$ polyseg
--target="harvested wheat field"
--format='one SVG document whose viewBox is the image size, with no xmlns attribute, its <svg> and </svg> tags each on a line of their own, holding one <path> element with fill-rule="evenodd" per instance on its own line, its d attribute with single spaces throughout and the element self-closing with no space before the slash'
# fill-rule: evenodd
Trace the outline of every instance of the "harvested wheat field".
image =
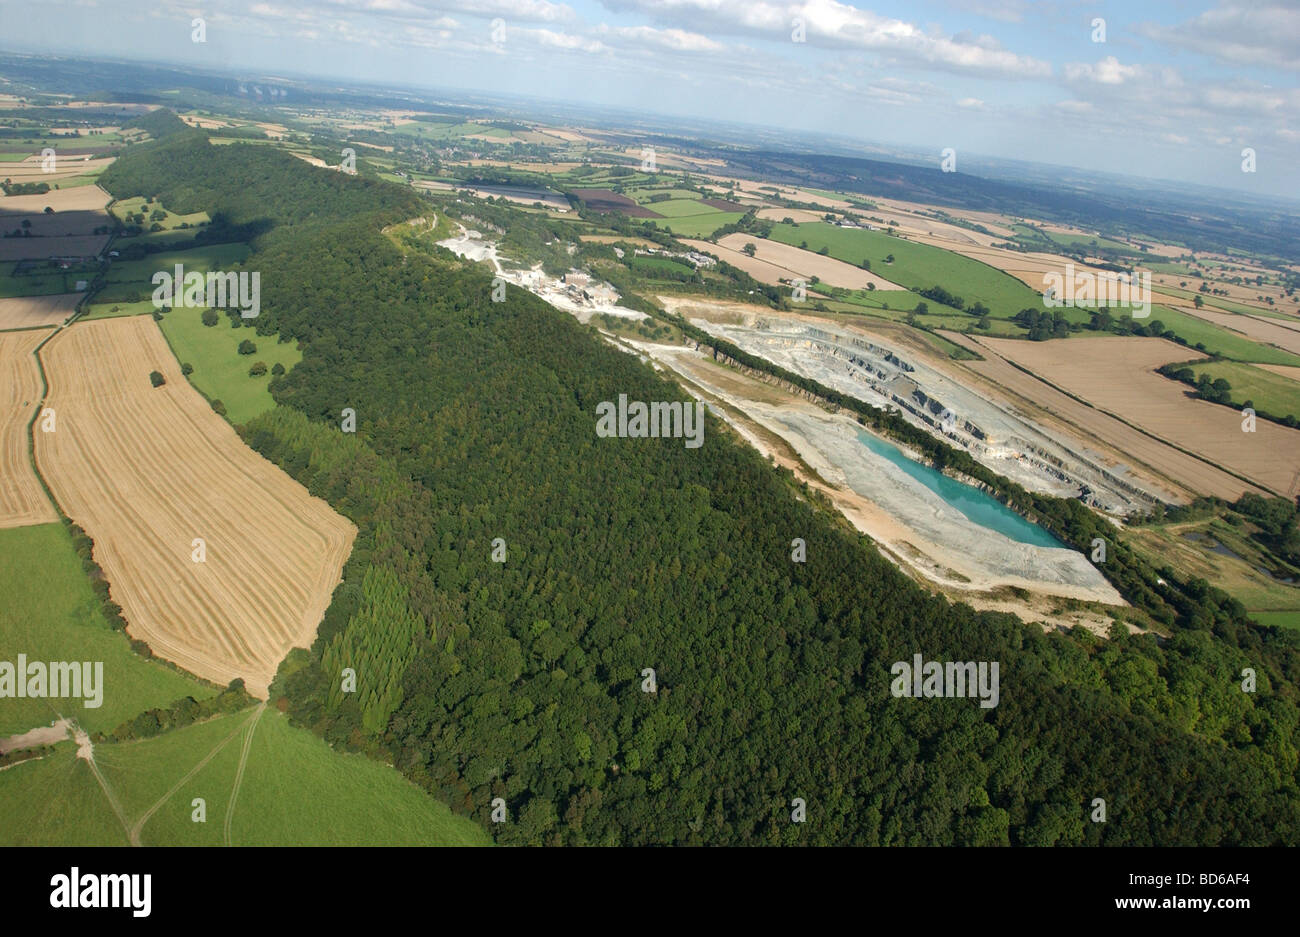
<svg viewBox="0 0 1300 937">
<path fill-rule="evenodd" d="M 983 361 L 964 360 L 955 364 L 986 378 L 1037 422 L 1060 426 L 1084 448 L 1109 450 L 1107 462 L 1127 464 L 1145 485 L 1174 494 L 1183 492 L 1183 501 L 1196 494 L 1209 494 L 1234 500 L 1245 489 L 1263 493 L 1216 467 L 1149 436 L 1111 416 L 1081 402 L 1013 366 L 993 349 L 974 337 L 941 330 L 938 334 L 983 356 Z"/>
<path fill-rule="evenodd" d="M 1261 420 L 1253 433 L 1242 432 L 1242 415 L 1231 408 L 1193 398 L 1188 387 L 1154 373 L 1159 364 L 1187 360 L 1188 350 L 1164 339 L 1105 336 L 1042 342 L 981 338 L 981 343 L 1060 388 L 1125 421 L 1282 495 L 1290 491 L 1300 465 L 1300 432 Z"/>
<path fill-rule="evenodd" d="M 0 212 L 18 214 L 41 214 L 47 206 L 53 208 L 54 213 L 104 211 L 111 200 L 111 196 L 97 185 L 83 185 L 64 189 L 52 190 L 42 194 L 9 196 L 0 198 Z"/>
<path fill-rule="evenodd" d="M 0 298 L 0 331 L 57 325 L 66 320 L 75 310 L 78 301 L 84 297 L 85 293 L 71 293 L 24 297 Z"/>
<path fill-rule="evenodd" d="M 734 233 L 719 239 L 719 245 L 739 253 L 748 242 L 755 245 L 757 259 L 785 269 L 789 276 L 816 277 L 827 285 L 852 289 L 866 289 L 868 284 L 873 284 L 877 290 L 898 290 L 902 287 L 865 270 L 842 261 L 794 246 L 741 233 Z"/>
<path fill-rule="evenodd" d="M 47 405 L 57 410 L 57 432 L 37 435 L 37 464 L 63 510 L 95 540 L 95 553 L 134 637 L 146 641 L 157 655 L 222 684 L 241 676 L 251 692 L 264 696 L 278 664 L 290 648 L 310 646 L 356 535 L 353 525 L 247 446 L 187 382 L 153 319 L 141 316 L 72 324 L 41 350 L 51 388 Z M 205 562 L 194 562 L 195 538 L 204 540 Z M 165 385 L 153 388 L 148 374 L 155 369 L 165 377 Z"/>
<path fill-rule="evenodd" d="M 28 424 L 38 404 L 41 388 L 38 365 L 33 353 L 37 345 L 50 334 L 47 330 L 0 333 L 0 453 L 0 529 L 56 521 L 57 517 L 32 468 L 29 453 Z"/>
</svg>

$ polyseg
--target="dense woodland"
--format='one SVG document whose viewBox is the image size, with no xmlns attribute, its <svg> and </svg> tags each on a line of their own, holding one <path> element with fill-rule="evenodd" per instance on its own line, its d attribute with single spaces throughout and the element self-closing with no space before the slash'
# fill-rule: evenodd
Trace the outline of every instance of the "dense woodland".
<svg viewBox="0 0 1300 937">
<path fill-rule="evenodd" d="M 679 440 L 597 438 L 594 409 L 600 401 L 686 399 L 682 390 L 534 296 L 511 287 L 505 303 L 490 302 L 491 277 L 482 267 L 400 246 L 379 232 L 383 221 L 429 211 L 413 193 L 314 168 L 263 146 L 208 146 L 188 130 L 131 149 L 103 178 L 114 195 L 158 194 L 169 208 L 223 213 L 237 223 L 266 222 L 246 267 L 262 271 L 262 331 L 302 341 L 304 360 L 270 385 L 279 406 L 242 428 L 247 441 L 359 525 L 357 543 L 311 651 L 291 653 L 272 688 L 296 720 L 333 743 L 381 757 L 456 810 L 482 821 L 502 843 L 921 844 L 1255 844 L 1300 842 L 1296 738 L 1300 660 L 1295 635 L 1253 626 L 1237 604 L 1204 582 L 1165 581 L 1117 543 L 1104 570 L 1142 611 L 1167 624 L 1170 637 L 1050 633 L 930 595 L 902 575 L 873 546 L 709 416 L 703 448 L 687 450 Z M 893 698 L 889 666 L 918 652 L 928 660 L 1000 661 L 1000 705 L 982 710 L 975 700 Z M 993 476 L 989 486 L 1079 547 L 1108 525 L 1076 502 L 1037 497 Z M 989 473 L 928 436 L 906 441 L 978 478 Z M 357 668 L 357 693 L 340 692 L 340 667 Z M 508 802 L 509 823 L 488 821 L 494 797 Z M 807 801 L 807 823 L 791 823 L 792 799 Z M 342 409 L 356 410 L 356 434 L 340 431 Z M 1107 822 L 1091 822 L 1094 797 L 1106 800 Z M 791 561 L 792 539 L 806 540 L 807 562 Z M 657 693 L 642 692 L 644 668 L 656 670 Z M 1259 674 L 1255 693 L 1240 689 L 1246 667 Z M 495 539 L 505 540 L 505 562 L 493 562 Z M 908 432 L 872 410 L 884 430 Z"/>
</svg>

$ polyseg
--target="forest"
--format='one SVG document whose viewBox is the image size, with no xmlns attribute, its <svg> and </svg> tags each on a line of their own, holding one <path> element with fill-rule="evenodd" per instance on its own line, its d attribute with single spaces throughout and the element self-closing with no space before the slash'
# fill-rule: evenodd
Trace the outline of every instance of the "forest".
<svg viewBox="0 0 1300 937">
<path fill-rule="evenodd" d="M 599 439 L 593 429 L 600 400 L 685 400 L 684 391 L 533 295 L 510 287 L 506 303 L 491 303 L 491 274 L 440 249 L 403 248 L 381 233 L 382 224 L 430 210 L 413 193 L 321 170 L 252 145 L 210 146 L 187 131 L 131 148 L 103 178 L 115 196 L 158 194 L 170 208 L 266 222 L 246 267 L 262 271 L 260 330 L 300 341 L 304 359 L 270 386 L 278 406 L 242 428 L 247 441 L 356 523 L 360 534 L 312 649 L 289 655 L 271 689 L 295 720 L 336 745 L 380 758 L 508 844 L 1296 844 L 1300 839 L 1296 745 L 1300 656 L 1295 635 L 1253 625 L 1238 604 L 1205 582 L 1172 579 L 1116 544 L 1106 572 L 1130 601 L 1167 627 L 1168 636 L 1052 632 L 931 595 L 905 577 L 864 538 L 710 416 L 702 448 L 689 450 L 671 440 Z M 890 664 L 919 653 L 929 660 L 1000 661 L 1001 700 L 992 710 L 967 699 L 898 699 L 889 694 Z M 1081 504 L 1026 493 L 928 436 L 927 454 L 981 480 L 1081 549 L 1108 525 Z M 490 823 L 490 802 L 504 797 L 509 822 Z M 807 823 L 791 823 L 792 799 L 807 801 Z M 356 433 L 340 430 L 345 407 L 356 411 Z M 343 689 L 342 667 L 356 669 L 356 692 Z M 791 560 L 793 539 L 806 542 L 806 563 Z M 656 692 L 643 691 L 645 669 L 655 670 Z M 1095 799 L 1105 800 L 1106 821 L 1094 822 Z"/>
</svg>

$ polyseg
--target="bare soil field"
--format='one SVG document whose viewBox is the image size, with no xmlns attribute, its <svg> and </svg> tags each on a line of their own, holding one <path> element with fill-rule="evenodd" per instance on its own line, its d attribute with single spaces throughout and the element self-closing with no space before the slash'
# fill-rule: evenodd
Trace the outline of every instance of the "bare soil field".
<svg viewBox="0 0 1300 937">
<path fill-rule="evenodd" d="M 985 360 L 956 362 L 959 366 L 987 379 L 1037 421 L 1058 426 L 1085 443 L 1091 441 L 1093 449 L 1106 449 L 1115 461 L 1129 465 L 1137 475 L 1172 494 L 1211 494 L 1234 499 L 1246 486 L 1237 478 L 1142 433 L 1119 420 L 1078 401 L 1014 367 L 994 350 L 970 336 L 941 330 L 938 334 L 983 356 Z"/>
<path fill-rule="evenodd" d="M 571 195 L 581 200 L 583 204 L 592 210 L 600 213 L 619 212 L 629 217 L 658 218 L 663 217 L 655 212 L 638 204 L 630 198 L 607 188 L 575 188 L 566 191 L 565 195 Z"/>
<path fill-rule="evenodd" d="M 1183 449 L 1188 450 L 1282 495 L 1290 491 L 1300 466 L 1300 431 L 1259 420 L 1255 433 L 1242 432 L 1242 415 L 1230 408 L 1193 398 L 1187 388 L 1154 372 L 1154 368 L 1169 362 L 1187 360 L 1187 349 L 1162 339 L 1107 336 L 1040 342 L 985 338 L 980 343 L 1076 396 Z M 1237 494 L 1247 487 L 1238 481 Z"/>
<path fill-rule="evenodd" d="M 740 252 L 746 243 L 754 243 L 757 259 L 784 269 L 787 273 L 787 279 L 794 276 L 809 278 L 816 276 L 828 285 L 854 289 L 866 289 L 868 284 L 873 284 L 877 290 L 899 290 L 901 287 L 872 273 L 839 260 L 768 239 L 757 238 L 740 232 L 724 236 L 718 244 L 735 252 Z"/>
<path fill-rule="evenodd" d="M 0 298 L 0 331 L 57 325 L 66 320 L 74 312 L 77 302 L 86 294 L 80 293 L 72 293 L 26 297 Z"/>
<path fill-rule="evenodd" d="M 701 240 L 678 238 L 681 242 L 699 251 L 709 253 L 747 273 L 760 282 L 775 286 L 780 285 L 783 280 L 787 282 L 798 275 L 788 269 L 766 261 L 751 257 L 739 250 L 732 249 Z"/>
<path fill-rule="evenodd" d="M 41 386 L 38 364 L 33 354 L 35 347 L 50 334 L 44 330 L 0 333 L 0 527 L 8 528 L 56 521 L 57 516 L 42 489 L 32 468 L 29 453 L 28 423 L 39 401 Z"/>
<path fill-rule="evenodd" d="M 803 209 L 789 209 L 776 207 L 762 209 L 756 215 L 760 219 L 782 222 L 786 217 L 797 223 L 815 223 L 824 220 L 823 215 L 816 212 Z"/>
<path fill-rule="evenodd" d="M 30 237 L 0 239 L 0 262 L 33 259 L 44 259 L 54 257 L 91 257 L 99 255 L 109 240 L 109 235 L 95 236 Z"/>
<path fill-rule="evenodd" d="M 142 316 L 77 323 L 63 331 L 41 351 L 51 388 L 47 405 L 57 410 L 57 431 L 36 434 L 36 462 L 62 507 L 95 541 L 95 554 L 134 637 L 146 641 L 157 655 L 218 683 L 242 677 L 251 692 L 264 697 L 276 667 L 291 647 L 310 645 L 356 534 L 353 525 L 247 446 L 187 382 L 153 319 Z M 194 561 L 195 538 L 203 539 L 204 562 Z M 148 373 L 161 371 L 166 385 L 153 388 Z"/>
</svg>

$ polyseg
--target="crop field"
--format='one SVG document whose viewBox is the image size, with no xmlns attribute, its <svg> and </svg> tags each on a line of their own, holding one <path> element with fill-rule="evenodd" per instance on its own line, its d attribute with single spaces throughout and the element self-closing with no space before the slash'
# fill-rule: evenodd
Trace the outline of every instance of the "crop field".
<svg viewBox="0 0 1300 937">
<path fill-rule="evenodd" d="M 41 487 L 31 465 L 28 424 L 36 409 L 41 391 L 40 375 L 33 350 L 49 334 L 44 330 L 0 333 L 0 464 L 0 529 L 56 520 L 56 515 Z"/>
<path fill-rule="evenodd" d="M 1196 362 L 1189 366 L 1199 375 L 1205 373 L 1213 379 L 1223 378 L 1231 385 L 1230 400 L 1239 407 L 1250 401 L 1255 409 L 1280 417 L 1290 414 L 1300 417 L 1300 382 L 1255 366 L 1227 361 Z"/>
<path fill-rule="evenodd" d="M 58 411 L 58 432 L 37 434 L 37 463 L 64 511 L 96 541 L 95 553 L 134 637 L 147 641 L 155 653 L 219 684 L 241 676 L 253 693 L 264 694 L 278 663 L 291 647 L 310 645 L 350 549 L 355 528 L 277 468 L 251 451 L 187 382 L 152 317 L 129 317 L 74 324 L 51 341 L 42 351 L 50 386 L 49 405 Z M 165 385 L 151 387 L 150 371 L 162 374 Z"/>
<path fill-rule="evenodd" d="M 61 324 L 74 312 L 78 302 L 84 297 L 83 293 L 12 297 L 0 299 L 0 331 L 6 330 L 40 328 Z"/>
<path fill-rule="evenodd" d="M 295 343 L 279 343 L 275 335 L 259 336 L 249 327 L 233 328 L 225 314 L 220 315 L 216 326 L 203 326 L 201 319 L 202 309 L 179 308 L 166 313 L 161 324 L 163 333 L 179 361 L 191 364 L 195 370 L 188 378 L 207 398 L 222 401 L 231 423 L 240 424 L 275 406 L 268 389 L 272 368 L 279 363 L 288 371 L 303 357 Z M 258 351 L 248 355 L 240 355 L 237 348 L 244 339 L 253 341 Z M 258 378 L 249 375 L 250 365 L 260 361 L 267 365 L 267 372 Z"/>
<path fill-rule="evenodd" d="M 799 276 L 810 278 L 814 276 L 827 285 L 853 289 L 865 289 L 872 283 L 877 291 L 897 291 L 903 289 L 896 284 L 872 273 L 839 260 L 777 241 L 755 237 L 738 232 L 721 238 L 718 244 L 734 251 L 742 251 L 747 242 L 755 245 L 757 258 L 785 269 L 788 273 L 787 278 Z"/>
<path fill-rule="evenodd" d="M 1192 398 L 1187 387 L 1155 373 L 1154 368 L 1165 363 L 1184 360 L 1185 350 L 1162 339 L 1104 336 L 1045 342 L 985 339 L 982 343 L 1069 393 L 1167 441 L 1281 494 L 1290 491 L 1300 465 L 1300 431 L 1259 420 L 1255 433 L 1243 433 L 1241 415 L 1227 407 Z M 1238 495 L 1247 486 L 1238 483 Z"/>
<path fill-rule="evenodd" d="M 1240 480 L 1218 468 L 1143 433 L 1119 419 L 1077 400 L 1013 366 L 984 341 L 945 331 L 942 336 L 983 356 L 984 361 L 963 361 L 963 366 L 988 379 L 1018 400 L 1042 421 L 1058 423 L 1082 441 L 1092 440 L 1109 447 L 1146 479 L 1173 493 L 1180 487 L 1189 492 L 1235 499 L 1245 487 Z"/>
<path fill-rule="evenodd" d="M 0 529 L 0 592 L 6 599 L 0 606 L 0 642 L 6 660 L 21 651 L 32 661 L 102 661 L 104 688 L 101 706 L 88 709 L 76 700 L 5 699 L 0 709 L 0 738 L 48 724 L 56 718 L 55 704 L 63 715 L 74 719 L 89 732 L 109 731 L 148 708 L 164 707 L 183 697 L 205 698 L 217 692 L 189 676 L 133 652 L 126 635 L 111 628 L 100 611 L 99 603 L 63 523 L 55 522 L 20 528 Z"/>
<path fill-rule="evenodd" d="M 656 219 L 654 224 L 676 235 L 697 238 L 709 236 L 719 228 L 739 221 L 743 216 L 743 212 L 726 212 L 705 208 L 706 213 L 681 216 L 667 219 Z"/>
<path fill-rule="evenodd" d="M 1228 356 L 1241 360 L 1275 364 L 1300 365 L 1300 323 L 1289 319 L 1290 327 L 1280 322 L 1265 321 L 1252 315 L 1244 315 L 1203 308 L 1199 310 L 1189 309 L 1182 313 L 1193 320 L 1203 320 L 1221 327 L 1220 331 L 1232 330 L 1246 336 L 1253 348 L 1246 348 L 1238 336 L 1232 346 L 1235 353 Z M 1278 346 L 1282 352 L 1261 343 Z"/>
<path fill-rule="evenodd" d="M 939 286 L 963 298 L 968 306 L 979 300 L 989 307 L 993 316 L 1009 318 L 1025 307 L 1042 308 L 1042 295 L 1008 274 L 961 255 L 935 247 L 910 241 L 873 230 L 842 228 L 826 223 L 794 225 L 777 224 L 770 233 L 773 240 L 797 246 L 807 243 L 807 249 L 816 252 L 826 247 L 830 256 L 856 266 L 869 259 L 873 273 L 907 288 L 919 290 Z M 891 265 L 884 259 L 891 255 L 896 259 Z"/>
</svg>

